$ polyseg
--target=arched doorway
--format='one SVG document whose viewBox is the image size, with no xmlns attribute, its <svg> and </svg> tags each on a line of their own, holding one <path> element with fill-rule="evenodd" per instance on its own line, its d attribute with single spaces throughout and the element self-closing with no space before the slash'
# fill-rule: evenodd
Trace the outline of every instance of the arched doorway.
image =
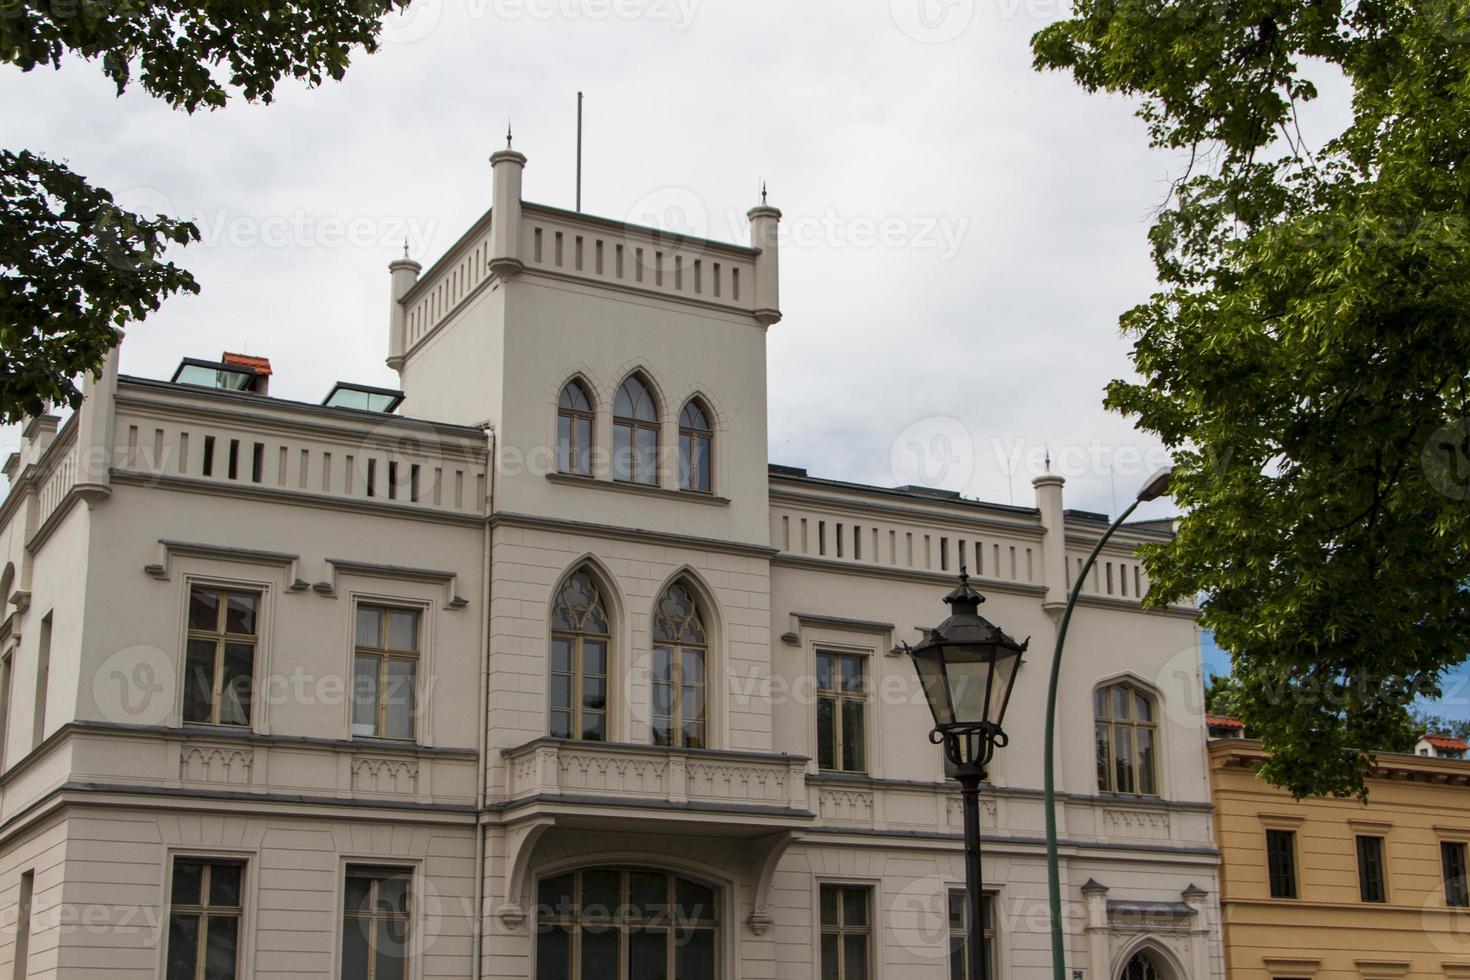
<svg viewBox="0 0 1470 980">
<path fill-rule="evenodd" d="M 1132 956 L 1123 967 L 1119 980 L 1169 980 L 1171 975 L 1147 952 L 1141 951 Z"/>
</svg>

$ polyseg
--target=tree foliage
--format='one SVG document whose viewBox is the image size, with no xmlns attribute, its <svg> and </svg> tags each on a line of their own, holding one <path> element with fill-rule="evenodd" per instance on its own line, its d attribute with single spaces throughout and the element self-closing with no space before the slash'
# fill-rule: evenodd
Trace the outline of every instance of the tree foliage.
<svg viewBox="0 0 1470 980">
<path fill-rule="evenodd" d="M 0 367 L 0 421 L 13 422 L 50 404 L 77 404 L 76 375 L 96 370 L 116 340 L 116 329 L 157 310 L 165 298 L 179 291 L 199 291 L 190 274 L 160 257 L 168 243 L 186 244 L 199 236 L 193 225 L 161 215 L 147 218 L 116 207 L 113 196 L 63 165 L 25 151 L 0 153 Z M 382 18 L 409 0 L 331 0 L 308 4 L 273 2 L 217 3 L 147 2 L 143 0 L 0 0 L 0 61 L 26 70 L 60 66 L 66 53 L 96 62 L 122 93 L 131 83 L 185 111 L 224 106 L 233 94 L 251 101 L 271 102 L 276 86 L 287 78 L 311 85 L 341 79 L 355 50 L 375 51 Z"/>
<path fill-rule="evenodd" d="M 1262 774 L 1298 795 L 1361 795 L 1374 748 L 1397 744 L 1409 724 L 1407 706 L 1470 650 L 1470 222 L 1470 0 L 1077 0 L 1074 18 L 1051 25 L 1032 39 L 1037 67 L 1068 70 L 1083 87 L 1134 96 L 1154 145 L 1186 151 L 1191 161 L 1150 232 L 1159 291 L 1121 317 L 1142 382 L 1115 381 L 1106 402 L 1162 438 L 1181 466 L 1170 489 L 1185 513 L 1175 541 L 1146 551 L 1154 604 L 1205 594 L 1204 623 L 1233 656 L 1239 715 L 1273 753 Z M 1352 88 L 1352 122 L 1320 148 L 1306 145 L 1297 126 L 1298 108 L 1318 95 L 1313 80 L 1336 73 Z"/>
</svg>

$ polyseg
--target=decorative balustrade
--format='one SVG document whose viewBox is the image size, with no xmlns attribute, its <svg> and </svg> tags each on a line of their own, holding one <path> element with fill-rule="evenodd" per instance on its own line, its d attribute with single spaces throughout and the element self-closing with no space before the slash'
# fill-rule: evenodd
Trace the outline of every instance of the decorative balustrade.
<svg viewBox="0 0 1470 980">
<path fill-rule="evenodd" d="M 240 487 L 295 492 L 461 515 L 482 515 L 488 491 L 488 452 L 486 436 L 475 429 L 432 425 L 388 415 L 366 419 L 360 414 L 264 399 L 248 402 L 204 390 L 196 392 L 124 378 L 119 392 L 114 465 L 117 472 L 137 479 L 163 481 L 179 478 Z"/>
<path fill-rule="evenodd" d="M 759 805 L 805 811 L 807 805 L 806 758 L 784 755 L 704 750 L 684 750 L 640 745 L 582 742 L 542 739 L 503 752 L 507 768 L 507 798 L 512 801 L 536 797 L 604 797 L 621 800 L 645 800 L 677 805 L 693 803 Z"/>
<path fill-rule="evenodd" d="M 75 437 L 76 427 L 70 424 L 48 451 L 43 464 L 44 468 L 38 480 L 36 524 L 41 527 L 65 500 L 76 483 L 80 465 Z"/>
</svg>

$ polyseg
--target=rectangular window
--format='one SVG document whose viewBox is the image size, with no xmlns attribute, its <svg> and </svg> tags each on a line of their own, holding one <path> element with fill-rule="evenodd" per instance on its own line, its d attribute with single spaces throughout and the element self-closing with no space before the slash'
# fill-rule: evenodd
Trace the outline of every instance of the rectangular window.
<svg viewBox="0 0 1470 980">
<path fill-rule="evenodd" d="M 868 980 L 870 974 L 870 947 L 872 930 L 870 922 L 870 889 L 864 887 L 825 885 L 820 887 L 821 973 L 822 980 Z"/>
<path fill-rule="evenodd" d="M 819 769 L 831 771 L 866 772 L 866 707 L 865 656 L 819 651 L 816 657 L 817 679 L 817 736 Z"/>
<path fill-rule="evenodd" d="M 32 749 L 40 745 L 45 736 L 53 621 L 53 614 L 48 612 L 41 622 L 38 651 L 33 720 Z"/>
<path fill-rule="evenodd" d="M 172 883 L 166 971 L 166 980 L 234 980 L 238 975 L 238 953 L 242 914 L 243 863 L 213 862 L 179 858 L 174 861 Z"/>
<path fill-rule="evenodd" d="M 1297 899 L 1297 887 L 1294 851 L 1296 832 L 1286 830 L 1268 829 L 1266 833 L 1267 862 L 1271 898 Z"/>
<path fill-rule="evenodd" d="M 408 980 L 408 951 L 411 921 L 411 871 L 405 869 L 375 868 L 351 866 L 346 872 L 341 973 L 341 980 Z"/>
<path fill-rule="evenodd" d="M 1383 837 L 1374 836 L 1357 836 L 1356 845 L 1360 887 L 1360 897 L 1363 902 L 1376 903 L 1386 902 L 1386 881 L 1384 867 Z"/>
<path fill-rule="evenodd" d="M 356 611 L 352 721 L 352 735 L 405 740 L 413 740 L 416 728 L 416 683 L 419 661 L 419 610 L 360 603 Z"/>
<path fill-rule="evenodd" d="M 949 893 L 949 926 L 950 980 L 973 980 L 968 975 L 968 898 L 965 889 L 952 889 Z M 998 977 L 994 937 L 993 896 L 983 895 L 981 909 L 983 937 L 982 955 L 987 965 L 987 976 Z"/>
<path fill-rule="evenodd" d="M 1446 904 L 1452 907 L 1470 907 L 1470 890 L 1467 886 L 1466 876 L 1467 868 L 1466 844 L 1462 842 L 1441 842 L 1441 850 Z"/>
<path fill-rule="evenodd" d="M 16 933 L 13 961 L 13 980 L 25 980 L 29 972 L 29 942 L 31 926 L 34 883 L 34 870 L 26 870 L 21 877 L 17 910 Z"/>
<path fill-rule="evenodd" d="M 254 661 L 258 639 L 259 594 L 195 585 L 190 592 L 184 690 L 183 721 L 193 723 L 247 727 L 251 724 Z"/>
</svg>

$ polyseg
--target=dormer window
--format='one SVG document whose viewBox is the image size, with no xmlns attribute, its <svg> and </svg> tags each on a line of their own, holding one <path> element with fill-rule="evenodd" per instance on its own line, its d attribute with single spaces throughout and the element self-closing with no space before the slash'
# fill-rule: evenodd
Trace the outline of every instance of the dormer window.
<svg viewBox="0 0 1470 980">
<path fill-rule="evenodd" d="M 337 382 L 323 401 L 323 406 L 350 409 L 388 414 L 394 412 L 404 399 L 404 392 L 396 390 L 344 382 Z"/>
<path fill-rule="evenodd" d="M 272 369 L 268 358 L 224 352 L 218 362 L 184 357 L 171 379 L 171 382 L 228 391 L 247 392 L 264 395 L 268 393 L 268 386 Z"/>
</svg>

